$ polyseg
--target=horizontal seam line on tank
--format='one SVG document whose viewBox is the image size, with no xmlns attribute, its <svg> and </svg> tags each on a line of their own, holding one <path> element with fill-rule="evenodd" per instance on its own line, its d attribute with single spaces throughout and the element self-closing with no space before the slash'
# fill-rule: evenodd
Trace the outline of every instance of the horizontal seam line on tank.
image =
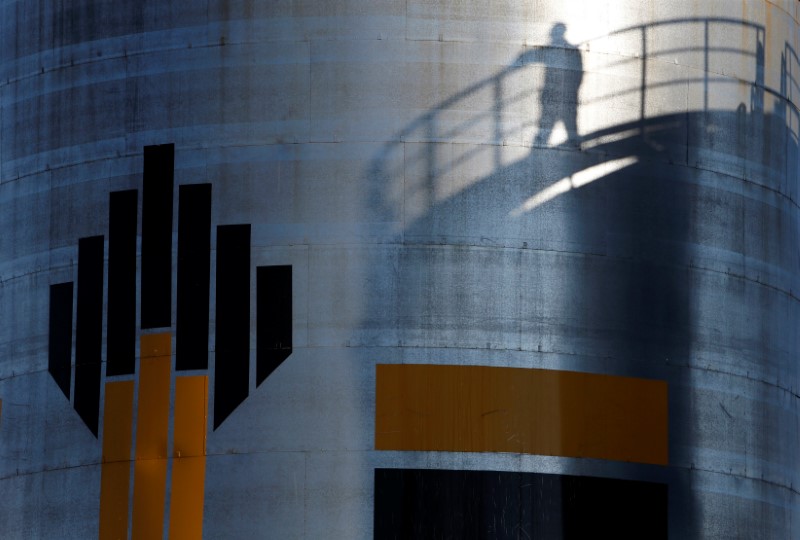
<svg viewBox="0 0 800 540">
<path fill-rule="evenodd" d="M 747 277 L 747 276 L 729 271 L 724 271 L 702 266 L 693 265 L 689 265 L 688 268 L 716 274 L 725 275 L 744 281 L 756 284 L 789 297 L 791 299 L 796 301 L 800 300 L 800 297 L 794 294 L 793 289 L 787 291 L 769 283 Z"/>
<path fill-rule="evenodd" d="M 794 398 L 800 399 L 800 394 L 793 389 L 779 384 L 766 379 L 762 379 L 745 374 L 737 373 L 705 366 L 700 366 L 692 364 L 678 364 L 672 363 L 671 366 L 688 368 L 690 370 L 707 372 L 744 379 L 759 384 L 763 384 L 775 388 L 784 392 Z"/>
<path fill-rule="evenodd" d="M 117 153 L 85 160 L 67 162 L 53 167 L 47 167 L 29 171 L 11 178 L 0 179 L 0 187 L 38 175 L 45 173 L 109 161 L 116 161 L 141 157 L 141 152 L 135 152 Z M 304 141 L 264 142 L 249 144 L 230 144 L 208 147 L 201 144 L 179 146 L 179 150 L 209 150 L 233 148 L 255 148 L 267 146 L 282 146 L 316 144 L 340 144 L 354 142 L 384 143 L 384 141 L 365 140 L 361 141 L 352 140 L 342 141 Z M 124 141 L 140 132 L 127 132 L 122 135 L 93 141 L 91 143 L 99 143 L 117 140 Z M 58 151 L 63 148 L 71 147 L 57 147 L 53 149 L 26 155 L 14 160 L 6 160 L 7 163 L 23 159 L 30 159 L 40 155 Z M 131 171 L 126 171 L 125 174 L 142 175 L 142 169 Z M 109 177 L 97 177 L 96 180 L 106 179 Z M 162 131 L 173 131 L 172 127 Z M 40 190 L 40 192 L 47 191 L 47 187 Z M 386 144 L 398 141 L 385 141 Z"/>
<path fill-rule="evenodd" d="M 5 82 L 0 82 L 0 88 L 18 82 L 62 69 L 68 69 L 73 67 L 106 61 L 123 59 L 161 52 L 196 49 L 215 48 L 224 46 L 217 42 L 190 47 L 185 45 L 155 49 L 144 49 L 133 52 L 100 57 L 90 57 L 78 62 L 58 64 L 43 70 L 32 71 L 27 74 L 13 78 L 7 78 Z M 288 43 L 310 43 L 389 41 L 401 42 L 405 41 L 439 43 L 462 43 L 475 44 L 475 40 L 451 39 L 413 39 L 406 36 L 395 39 L 391 38 L 333 38 L 312 40 L 308 39 L 298 40 L 248 41 L 226 42 L 226 45 L 242 45 L 281 42 Z M 676 64 L 683 67 L 704 73 L 710 73 L 764 89 L 773 95 L 787 102 L 795 112 L 800 112 L 800 108 L 791 101 L 788 96 L 784 96 L 777 90 L 767 85 L 759 85 L 754 81 L 747 80 L 735 75 L 713 70 L 706 70 L 687 64 Z M 594 51 L 579 48 L 583 52 L 599 55 L 626 58 L 641 59 L 640 56 L 607 51 Z M 523 45 L 524 48 L 530 48 L 564 50 L 573 50 L 570 48 L 543 44 L 530 46 Z M 673 63 L 654 56 L 646 56 L 647 60 L 665 65 L 676 65 Z M 57 49 L 47 49 L 35 54 L 23 57 L 23 59 L 42 55 Z M 503 44 L 512 43 L 506 40 L 490 40 L 486 43 L 498 43 Z M 580 70 L 585 73 L 603 73 L 598 70 Z M 114 79 L 104 79 L 96 82 L 106 82 Z M 782 11 L 786 12 L 779 6 L 772 4 Z M 126 36 L 135 36 L 139 34 L 131 34 Z"/>
<path fill-rule="evenodd" d="M 83 66 L 110 60 L 133 58 L 159 52 L 213 48 L 221 47 L 220 43 L 209 43 L 193 47 L 184 46 L 142 50 L 131 53 L 118 54 L 96 58 L 90 58 L 69 64 L 65 63 L 52 66 L 43 70 L 32 71 L 25 75 L 7 79 L 0 83 L 0 88 L 14 84 L 63 69 L 70 69 L 77 66 Z M 703 73 L 711 73 L 734 81 L 764 89 L 772 95 L 788 103 L 795 112 L 800 112 L 800 108 L 787 96 L 782 95 L 780 91 L 766 85 L 760 85 L 755 82 L 736 75 L 714 70 L 705 70 L 699 67 L 688 64 L 676 64 L 682 67 Z M 400 42 L 405 41 L 439 43 L 465 43 L 472 44 L 476 41 L 461 40 L 403 39 L 364 38 L 360 39 L 281 40 L 277 42 L 294 43 L 310 43 L 388 41 Z M 640 56 L 604 51 L 595 51 L 579 49 L 583 52 L 604 56 L 635 59 L 640 61 Z M 86 86 L 96 83 L 131 79 L 127 76 L 99 79 L 82 86 Z M 549 45 L 541 45 L 527 46 L 523 48 L 530 48 L 564 50 L 573 50 L 568 48 Z M 672 62 L 648 55 L 647 60 L 667 66 L 677 65 Z M 276 41 L 243 41 L 227 43 L 229 45 L 242 45 L 266 43 L 272 43 Z M 579 70 L 583 73 L 593 73 L 602 74 L 607 72 L 600 69 Z M 495 43 L 508 43 L 510 42 L 499 40 Z M 680 84 L 682 80 L 675 83 Z M 570 68 L 560 68 L 566 70 Z"/>
<path fill-rule="evenodd" d="M 104 463 L 102 460 L 98 462 L 85 463 L 48 468 L 35 471 L 25 471 L 5 476 L 0 476 L 0 481 L 33 476 L 53 472 L 59 472 L 102 466 Z M 214 453 L 206 453 L 201 456 L 183 456 L 186 457 L 214 457 L 230 455 L 265 454 L 275 453 L 278 454 L 305 454 L 319 452 L 321 451 L 313 448 L 309 450 L 269 450 L 238 452 L 232 453 L 228 452 Z M 114 460 L 105 462 L 106 463 L 129 463 L 134 464 L 138 461 L 164 461 L 181 459 L 181 457 L 170 455 L 171 456 L 156 458 L 135 458 L 128 460 Z M 375 451 L 371 448 L 363 449 L 347 449 L 341 450 L 347 452 L 362 452 Z M 98 438 L 98 444 L 101 444 Z M 327 450 L 321 450 L 323 453 Z"/>
<path fill-rule="evenodd" d="M 518 247 L 512 246 L 499 246 L 475 244 L 454 244 L 432 243 L 363 242 L 359 243 L 314 244 L 306 243 L 288 244 L 283 247 L 305 247 L 310 248 L 335 246 L 344 248 L 349 247 L 382 246 L 394 246 L 406 248 L 418 248 L 459 249 L 468 248 L 489 251 L 515 251 L 537 253 L 556 253 L 574 255 L 589 258 L 600 258 L 621 262 L 632 261 L 627 257 L 615 257 L 603 254 L 589 253 L 577 251 Z M 757 285 L 787 296 L 796 301 L 800 301 L 800 297 L 794 294 L 792 289 L 786 290 L 767 282 L 751 278 L 745 275 L 730 271 L 725 271 L 689 263 L 685 265 L 656 265 L 660 267 L 671 268 L 679 270 L 687 269 L 727 276 Z M 60 268 L 65 268 L 69 265 L 64 265 L 60 267 L 42 268 L 0 279 L 0 289 L 10 283 L 36 275 L 49 273 Z M 268 247 L 257 245 L 253 247 Z"/>
<path fill-rule="evenodd" d="M 29 171 L 11 178 L 0 180 L 0 187 L 4 187 L 18 181 L 23 181 L 31 177 L 50 172 L 68 169 L 74 167 L 82 166 L 99 163 L 107 161 L 117 161 L 132 158 L 136 158 L 141 157 L 142 153 L 133 153 L 117 154 L 71 162 L 58 165 L 54 167 L 47 167 Z M 93 143 L 102 143 L 107 141 L 122 140 L 134 134 L 127 133 L 122 136 L 93 141 Z M 56 149 L 27 155 L 20 159 L 29 159 L 33 156 L 58 151 L 62 146 Z M 142 170 L 135 171 L 127 171 L 123 174 L 131 174 L 142 175 Z M 39 192 L 49 191 L 52 188 L 48 186 L 38 191 Z M 99 177 L 95 180 L 107 179 L 109 177 Z M 77 182 L 69 185 L 79 184 L 84 182 Z M 92 179 L 83 181 L 88 183 Z"/>
<path fill-rule="evenodd" d="M 299 140 L 273 141 L 262 141 L 250 143 L 237 143 L 219 144 L 208 146 L 202 143 L 196 144 L 185 144 L 177 148 L 181 150 L 214 150 L 234 148 L 254 148 L 276 146 L 364 144 L 376 144 L 385 145 L 444 143 L 456 145 L 485 146 L 490 148 L 501 147 L 510 147 L 528 149 L 543 149 L 564 152 L 561 148 L 526 143 L 513 144 L 502 141 L 488 142 L 484 139 L 474 140 L 461 140 L 426 138 L 411 140 L 403 140 L 404 134 L 400 133 L 396 138 L 389 139 L 383 138 L 354 138 L 325 140 L 321 139 L 315 140 L 311 138 Z M 16 176 L 0 180 L 0 186 L 43 173 L 106 161 L 115 161 L 128 158 L 138 158 L 142 154 L 135 152 L 116 153 L 98 157 L 67 162 L 52 166 L 48 166 L 20 174 Z M 78 145 L 60 146 L 51 149 L 33 153 L 14 159 L 6 160 L 6 163 L 13 163 L 17 161 L 55 152 Z M 92 141 L 85 144 L 113 141 L 123 141 L 141 132 L 127 132 L 121 135 Z M 576 149 L 569 152 L 579 152 L 591 155 L 591 153 Z M 175 128 L 168 128 L 162 131 L 169 131 Z M 311 121 L 308 117 L 301 121 Z M 133 173 L 141 173 L 141 170 L 137 170 Z M 208 125 L 223 125 L 221 124 L 204 124 Z"/>
<path fill-rule="evenodd" d="M 736 478 L 765 483 L 775 487 L 784 489 L 794 494 L 800 494 L 800 491 L 791 484 L 787 485 L 779 482 L 762 477 L 757 477 L 746 474 L 740 474 L 727 471 L 717 470 L 688 465 L 670 465 L 669 467 L 675 470 L 698 471 L 704 473 L 717 474 Z"/>
<path fill-rule="evenodd" d="M 298 449 L 290 450 L 286 449 L 235 451 L 225 451 L 209 452 L 205 453 L 203 457 L 220 457 L 251 454 L 252 455 L 281 454 L 287 455 L 294 454 L 302 455 L 314 453 L 350 452 L 365 453 L 376 450 L 370 446 L 362 448 L 354 448 L 332 449 L 319 448 L 303 449 Z"/>
<path fill-rule="evenodd" d="M 508 147 L 536 150 L 545 150 L 578 154 L 612 157 L 616 154 L 607 155 L 603 152 L 599 152 L 577 148 L 566 150 L 561 148 L 544 145 L 538 145 L 534 142 L 515 144 L 508 144 L 506 139 L 499 141 L 488 141 L 481 139 L 472 141 L 432 138 L 428 137 L 412 140 L 405 140 L 405 132 L 399 132 L 395 138 L 389 139 L 361 138 L 350 138 L 346 140 L 318 140 L 272 141 L 252 143 L 220 144 L 210 147 L 199 144 L 181 146 L 180 150 L 208 150 L 234 148 L 253 148 L 275 146 L 361 144 L 368 143 L 373 144 L 394 145 L 442 143 L 456 145 L 478 146 L 491 148 Z M 770 186 L 758 182 L 752 179 L 702 165 L 686 163 L 672 163 L 661 160 L 643 159 L 642 163 L 666 165 L 677 169 L 684 168 L 705 171 L 751 185 L 755 187 L 775 194 L 790 201 L 796 208 L 800 206 L 790 195 Z M 27 172 L 12 178 L 0 179 L 0 186 L 47 172 L 56 171 L 84 165 L 139 157 L 141 154 L 134 151 L 63 163 L 53 167 L 48 166 Z M 94 143 L 118 140 L 126 140 L 133 133 L 126 133 L 122 135 L 93 141 Z M 57 151 L 63 147 L 56 147 L 55 149 L 29 154 L 11 162 Z M 699 184 L 696 182 L 683 182 L 690 184 Z"/>
<path fill-rule="evenodd" d="M 23 372 L 18 373 L 12 371 L 11 375 L 3 376 L 5 377 L 0 377 L 0 382 L 4 382 L 20 377 L 35 375 L 39 375 L 47 372 L 50 370 L 47 368 Z"/>
<path fill-rule="evenodd" d="M 402 231 L 388 237 L 386 241 L 319 243 L 304 242 L 285 244 L 284 247 L 328 248 L 333 245 L 342 248 L 365 247 L 386 247 L 411 248 L 437 250 L 459 250 L 468 249 L 487 252 L 498 251 L 541 253 L 555 253 L 624 262 L 647 263 L 646 259 L 636 259 L 631 256 L 617 256 L 594 252 L 527 247 L 514 245 L 482 244 L 465 242 L 453 243 L 454 239 L 467 239 L 471 237 L 450 236 L 450 241 L 411 242 L 397 241 L 397 235 L 403 235 Z M 679 269 L 692 269 L 728 275 L 758 284 L 786 294 L 795 299 L 799 299 L 790 290 L 786 290 L 767 282 L 751 278 L 746 275 L 726 270 L 718 270 L 712 267 L 697 265 L 690 261 L 689 264 L 655 264 L 659 267 Z M 12 275 L 6 278 L 0 277 L 0 287 L 9 282 L 29 276 L 74 267 L 73 263 L 63 265 L 42 267 Z M 25 257 L 32 257 L 49 254 L 55 250 L 72 249 L 76 246 L 63 245 L 43 251 L 35 252 Z M 274 244 L 260 244 L 254 243 L 253 248 L 274 247 Z M 703 247 L 703 245 L 690 242 L 685 245 Z M 734 252 L 738 258 L 746 254 Z M 285 222 L 277 225 L 287 225 Z"/>
<path fill-rule="evenodd" d="M 93 463 L 88 463 L 56 467 L 33 471 L 28 471 L 18 472 L 18 473 L 0 477 L 0 481 L 8 480 L 16 478 L 28 477 L 53 472 L 57 472 L 88 468 L 91 467 L 96 467 L 102 465 L 102 462 Z M 9 459 L 7 455 L 5 459 Z M 24 450 L 19 451 L 24 453 Z"/>
<path fill-rule="evenodd" d="M 734 179 L 750 185 L 756 188 L 767 191 L 787 200 L 796 208 L 800 208 L 800 204 L 787 193 L 784 193 L 777 189 L 748 178 L 739 177 L 728 172 L 720 171 L 699 165 L 678 165 L 683 167 L 692 168 L 703 171 L 713 173 L 720 176 Z M 758 200 L 743 195 L 741 197 L 753 200 Z"/>
<path fill-rule="evenodd" d="M 360 140 L 353 139 L 344 141 L 303 141 L 218 145 L 212 149 L 243 148 L 253 148 L 275 146 L 306 145 L 326 145 L 371 143 L 382 144 L 425 144 L 433 142 L 444 142 L 448 144 L 466 144 L 477 146 L 497 147 L 510 146 L 521 148 L 552 150 L 561 150 L 547 147 L 531 145 L 513 145 L 477 142 L 473 143 L 460 142 L 434 141 L 370 140 L 366 139 Z M 788 201 L 795 209 L 800 209 L 800 203 L 786 193 L 748 178 L 743 178 L 727 172 L 694 164 L 672 163 L 648 160 L 644 163 L 669 165 L 671 167 L 693 169 L 707 172 L 734 180 L 772 194 L 783 200 Z M 24 180 L 45 173 L 109 161 L 137 158 L 141 154 L 133 153 L 125 154 L 72 162 L 27 172 L 21 175 L 0 181 L 0 187 L 5 187 L 15 182 Z M 192 150 L 205 149 L 202 145 L 182 147 L 183 150 Z M 737 194 L 746 199 L 762 202 L 758 199 L 742 194 Z M 591 151 L 575 150 L 575 153 L 591 155 Z M 697 182 L 684 182 L 693 185 L 703 185 Z M 764 202 L 768 207 L 779 208 L 768 203 Z M 737 193 L 723 188 L 724 192 Z M 142 171 L 134 171 L 133 174 L 140 174 Z"/>
<path fill-rule="evenodd" d="M 51 64 L 42 71 L 43 65 L 37 70 L 30 70 L 24 74 L 6 78 L 0 82 L 0 88 L 64 69 L 69 69 L 109 61 L 133 58 L 161 53 L 188 50 L 214 49 L 236 45 L 271 45 L 277 43 L 285 44 L 344 43 L 352 42 L 357 43 L 380 41 L 399 43 L 407 41 L 427 41 L 437 43 L 443 41 L 430 39 L 426 40 L 413 40 L 399 34 L 395 35 L 388 34 L 384 37 L 342 37 L 311 39 L 305 37 L 301 39 L 274 39 L 227 41 L 222 44 L 217 40 L 195 45 L 186 43 L 176 46 L 171 46 L 156 48 L 141 48 L 133 51 L 99 56 L 87 56 L 71 63 L 64 62 L 56 64 Z M 18 63 L 29 62 L 39 59 L 55 52 L 68 53 L 74 46 L 112 40 L 116 38 L 110 37 L 97 40 L 83 41 L 62 47 L 44 49 L 14 60 Z M 116 39 L 134 38 L 144 36 L 142 32 L 122 35 Z M 290 64 L 305 65 L 311 64 L 310 54 L 301 58 L 305 61 L 294 62 Z M 127 76 L 98 80 L 98 82 L 132 78 Z M 488 43 L 511 43 L 503 40 Z M 477 43 L 465 39 L 464 43 Z M 207 28 L 203 27 L 186 27 L 180 29 L 191 28 Z"/>
<path fill-rule="evenodd" d="M 71 267 L 71 265 L 63 265 L 54 267 L 32 270 L 21 274 L 17 274 L 3 279 L 0 275 L 0 290 L 8 284 L 12 284 L 16 281 L 35 276 L 60 270 Z M 107 255 L 104 259 L 105 264 L 107 261 Z"/>
<path fill-rule="evenodd" d="M 561 351 L 547 350 L 540 351 L 529 348 L 503 348 L 491 349 L 483 347 L 447 346 L 406 344 L 400 345 L 358 345 L 354 346 L 348 345 L 318 345 L 308 344 L 295 348 L 312 350 L 317 349 L 346 349 L 350 348 L 369 349 L 407 349 L 462 350 L 504 352 L 519 352 L 523 353 L 534 352 L 545 355 L 558 355 L 570 357 L 586 357 L 606 359 L 614 359 L 613 356 L 603 355 L 594 356 L 585 354 Z M 673 362 L 668 365 L 672 367 L 685 368 L 691 370 L 709 372 L 744 379 L 758 384 L 762 384 L 779 389 L 795 398 L 800 399 L 800 394 L 791 388 L 769 380 L 755 377 L 745 374 L 699 365 Z M 40 375 L 49 371 L 48 367 L 42 369 L 18 373 L 14 372 L 10 375 L 0 378 L 0 382 L 5 382 L 16 378 L 34 375 Z M 103 359 L 101 366 L 108 363 Z M 250 348 L 251 353 L 256 349 Z"/>
<path fill-rule="evenodd" d="M 558 253 L 591 258 L 599 258 L 623 262 L 631 262 L 633 257 L 621 257 L 602 254 L 565 250 L 520 247 L 514 246 L 497 246 L 481 244 L 474 244 L 464 243 L 460 244 L 438 243 L 404 243 L 389 242 L 385 243 L 351 244 L 355 246 L 371 245 L 386 246 L 396 245 L 403 247 L 425 248 L 460 249 L 467 248 L 485 250 L 500 250 L 532 252 L 537 253 Z M 659 264 L 655 266 L 666 268 L 673 268 L 679 270 L 688 269 L 730 276 L 762 286 L 783 294 L 795 300 L 800 300 L 792 291 L 783 289 L 766 282 L 753 279 L 745 275 L 689 263 L 685 265 Z M 648 262 L 644 260 L 635 262 Z"/>
<path fill-rule="evenodd" d="M 266 44 L 279 42 L 290 43 L 308 43 L 308 40 L 276 40 L 272 41 L 258 41 L 226 42 L 223 46 L 218 42 L 189 46 L 185 44 L 160 48 L 140 49 L 130 52 L 110 54 L 97 57 L 88 57 L 69 63 L 52 64 L 47 67 L 41 66 L 39 70 L 33 70 L 15 77 L 9 77 L 0 82 L 0 88 L 59 71 L 65 69 L 70 69 L 109 61 L 126 59 L 161 53 L 188 50 L 199 50 L 217 48 L 229 45 Z M 49 49 L 44 49 L 36 53 L 17 59 L 19 63 L 36 59 L 53 52 L 67 53 L 70 51 L 64 51 L 65 47 Z M 136 77 L 124 75 L 117 77 L 110 77 L 103 79 L 97 79 L 96 82 L 107 82 L 117 80 L 126 80 Z M 78 42 L 81 46 L 100 40 L 93 40 L 85 42 Z M 139 36 L 143 34 L 128 34 L 122 37 Z M 67 50 L 73 46 L 67 46 Z M 175 70 L 185 72 L 186 70 Z"/>
<path fill-rule="evenodd" d="M 4 382 L 21 377 L 39 375 L 49 372 L 49 368 L 41 368 L 43 369 L 21 372 L 12 372 L 11 375 L 0 377 L 0 382 Z M 120 379 L 118 375 L 112 376 L 104 376 L 105 382 L 110 382 L 124 379 Z M 107 361 L 105 359 L 100 362 L 101 367 L 106 365 Z M 123 376 L 126 380 L 130 380 L 126 377 L 131 376 L 135 377 L 136 373 L 132 375 L 128 374 Z M 71 368 L 75 367 L 74 360 L 74 354 L 72 360 Z M 141 359 L 138 354 L 135 359 Z M 4 398 L 0 395 L 0 399 Z M 66 403 L 70 403 L 68 399 Z M 251 351 L 256 350 L 251 348 Z"/>
<path fill-rule="evenodd" d="M 539 350 L 531 348 L 498 348 L 455 346 L 427 345 L 419 345 L 403 343 L 402 345 L 338 345 L 334 346 L 328 345 L 321 345 L 317 346 L 311 345 L 302 347 L 307 349 L 340 348 L 379 349 L 416 349 L 484 351 L 518 353 L 536 353 L 544 355 L 557 355 L 569 357 L 613 360 L 617 357 L 606 355 L 592 355 L 581 353 L 553 350 Z M 691 364 L 670 362 L 669 367 L 685 368 L 696 371 L 710 372 L 733 377 L 741 378 L 755 383 L 762 384 L 776 388 L 795 398 L 800 398 L 800 393 L 789 387 L 781 385 L 771 380 L 759 378 L 737 372 L 723 370 Z M 614 375 L 624 376 L 623 374 L 614 372 Z M 649 364 L 643 364 L 645 367 L 656 363 Z"/>
<path fill-rule="evenodd" d="M 666 467 L 674 471 L 683 470 L 690 471 L 698 471 L 703 473 L 716 474 L 757 482 L 761 482 L 779 488 L 784 489 L 794 494 L 800 493 L 792 484 L 787 485 L 770 479 L 726 471 L 699 467 L 692 465 L 681 465 L 671 464 Z M 60 472 L 102 466 L 103 461 L 49 468 L 33 471 L 27 471 L 0 477 L 0 481 L 27 477 L 54 472 Z M 202 457 L 218 457 L 236 455 L 297 454 L 306 454 L 318 452 L 325 453 L 325 450 L 307 449 L 305 450 L 266 450 L 235 452 L 225 452 L 205 453 Z M 126 462 L 134 464 L 138 461 L 167 461 L 181 458 L 174 456 L 148 459 L 137 459 L 114 461 L 121 463 Z M 364 449 L 346 449 L 341 451 L 350 452 L 369 452 L 375 450 L 371 448 Z"/>
<path fill-rule="evenodd" d="M 16 274 L 6 277 L 0 276 L 0 290 L 8 283 L 21 279 L 26 278 L 44 273 L 49 273 L 63 271 L 73 268 L 77 265 L 77 260 L 58 265 L 48 266 L 44 268 L 37 268 L 20 274 Z M 60 246 L 44 252 L 41 251 L 37 252 L 30 256 L 34 257 L 40 254 L 49 255 L 52 251 L 56 251 L 64 249 L 76 250 L 78 246 L 77 240 L 73 246 Z M 107 255 L 103 260 L 107 263 Z"/>
<path fill-rule="evenodd" d="M 697 164 L 683 163 L 671 163 L 667 161 L 646 159 L 639 162 L 655 165 L 664 165 L 678 169 L 684 168 L 689 169 L 693 169 L 710 173 L 725 178 L 729 178 L 734 180 L 768 192 L 781 198 L 787 200 L 796 208 L 800 208 L 800 204 L 792 198 L 790 194 L 784 193 L 778 189 L 772 187 L 758 182 L 750 178 L 738 176 L 726 171 L 711 168 Z M 723 191 L 739 195 L 744 199 L 759 201 L 759 199 L 755 199 L 744 194 L 739 194 L 733 191 L 726 189 L 722 189 Z M 690 185 L 704 186 L 704 182 L 694 182 L 679 180 L 675 181 Z M 585 151 L 581 150 L 580 153 L 593 154 L 589 151 Z M 768 205 L 774 208 L 776 206 Z M 697 147 L 688 147 L 691 148 L 699 148 Z"/>
</svg>

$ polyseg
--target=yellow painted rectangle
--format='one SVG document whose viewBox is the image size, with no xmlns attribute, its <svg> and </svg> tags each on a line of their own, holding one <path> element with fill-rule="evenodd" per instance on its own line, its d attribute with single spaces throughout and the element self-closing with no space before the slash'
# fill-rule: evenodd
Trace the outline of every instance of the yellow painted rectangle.
<svg viewBox="0 0 800 540">
<path fill-rule="evenodd" d="M 124 461 L 103 463 L 102 467 L 99 530 L 99 540 L 123 540 L 127 538 L 128 532 L 128 515 L 131 461 Z"/>
<path fill-rule="evenodd" d="M 165 460 L 168 456 L 167 451 L 169 416 L 170 386 L 170 364 L 171 360 L 168 349 L 165 356 L 142 356 L 140 361 L 139 392 L 137 415 L 136 460 L 160 458 Z M 145 338 L 155 336 L 142 336 L 142 352 L 144 348 Z"/>
<path fill-rule="evenodd" d="M 201 456 L 205 455 L 207 416 L 207 376 L 185 376 L 176 378 L 174 421 L 174 436 L 173 457 Z"/>
<path fill-rule="evenodd" d="M 153 357 L 171 356 L 171 333 L 159 333 L 157 334 L 145 334 L 140 337 L 140 358 Z"/>
<path fill-rule="evenodd" d="M 378 365 L 376 377 L 376 422 L 375 445 L 378 450 L 489 452 L 504 452 L 602 459 L 668 465 L 668 395 L 665 381 L 563 371 L 479 366 L 411 365 Z"/>
<path fill-rule="evenodd" d="M 170 394 L 171 336 L 165 333 L 145 335 L 141 337 L 140 348 L 140 362 L 135 461 L 134 470 L 134 489 L 132 538 L 137 539 L 161 538 L 165 508 Z"/>
<path fill-rule="evenodd" d="M 99 532 L 99 540 L 127 539 L 132 440 L 134 381 L 119 381 L 106 383 L 103 428 L 103 438 Z"/>
<path fill-rule="evenodd" d="M 103 428 L 103 462 L 125 461 L 129 462 L 131 458 L 133 434 L 132 426 L 133 416 L 134 380 L 106 383 Z"/>
<path fill-rule="evenodd" d="M 174 434 L 169 536 L 171 540 L 202 539 L 202 522 L 203 518 L 207 412 L 207 376 L 202 376 L 176 377 L 174 424 Z"/>
<path fill-rule="evenodd" d="M 166 492 L 167 464 L 167 459 L 140 459 L 135 461 L 134 468 L 134 493 L 132 531 L 132 540 L 146 540 L 159 539 L 163 537 L 163 530 Z"/>
<path fill-rule="evenodd" d="M 169 540 L 202 540 L 202 532 L 204 496 L 204 478 L 206 462 L 205 456 L 199 457 L 183 457 L 174 459 L 172 467 L 172 484 L 170 510 Z"/>
</svg>

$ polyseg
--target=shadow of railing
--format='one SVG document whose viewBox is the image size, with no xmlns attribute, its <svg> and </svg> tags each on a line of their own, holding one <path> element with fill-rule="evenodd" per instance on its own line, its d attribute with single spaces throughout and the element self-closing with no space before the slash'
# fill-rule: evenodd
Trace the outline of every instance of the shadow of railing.
<svg viewBox="0 0 800 540">
<path fill-rule="evenodd" d="M 637 120 L 642 131 L 648 118 L 690 111 L 734 110 L 743 103 L 750 113 L 765 112 L 765 98 L 772 98 L 774 115 L 784 118 L 795 138 L 800 126 L 800 111 L 797 106 L 799 84 L 796 75 L 800 60 L 788 42 L 782 54 L 779 87 L 768 86 L 765 70 L 765 27 L 750 22 L 731 18 L 687 18 L 668 20 L 624 28 L 577 44 L 577 51 L 596 53 L 583 69 L 589 75 L 610 76 L 587 87 L 586 80 L 575 108 L 584 135 L 574 142 L 581 150 L 593 150 L 591 139 L 601 132 L 610 137 L 609 130 L 631 129 L 630 121 Z M 571 67 L 558 52 L 569 53 L 570 47 L 550 45 L 526 47 L 515 60 L 493 76 L 472 84 L 444 100 L 406 126 L 374 161 L 374 169 L 391 177 L 396 177 L 404 171 L 385 168 L 392 162 L 391 154 L 401 151 L 406 143 L 417 143 L 421 146 L 406 154 L 403 167 L 408 168 L 410 158 L 416 170 L 422 171 L 406 189 L 417 190 L 421 197 L 434 204 L 438 193 L 451 193 L 451 189 L 442 187 L 439 181 L 466 164 L 481 162 L 481 166 L 497 169 L 507 164 L 502 147 L 547 147 L 536 134 L 546 104 L 533 105 L 546 89 L 531 78 L 530 69 L 570 71 Z M 426 143 L 472 144 L 476 146 L 450 161 L 443 158 Z M 674 46 L 677 34 L 688 36 L 687 42 L 703 42 L 702 46 Z M 610 122 L 602 113 L 603 108 L 619 113 L 619 121 Z M 730 46 L 730 35 L 736 31 L 739 47 Z"/>
</svg>

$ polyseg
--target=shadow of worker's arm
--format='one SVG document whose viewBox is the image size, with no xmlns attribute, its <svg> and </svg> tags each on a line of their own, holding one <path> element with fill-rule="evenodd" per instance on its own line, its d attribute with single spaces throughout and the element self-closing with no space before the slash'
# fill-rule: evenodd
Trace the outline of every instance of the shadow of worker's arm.
<svg viewBox="0 0 800 540">
<path fill-rule="evenodd" d="M 519 68 L 529 64 L 544 63 L 545 48 L 537 46 L 522 51 L 512 64 L 512 68 Z"/>
</svg>

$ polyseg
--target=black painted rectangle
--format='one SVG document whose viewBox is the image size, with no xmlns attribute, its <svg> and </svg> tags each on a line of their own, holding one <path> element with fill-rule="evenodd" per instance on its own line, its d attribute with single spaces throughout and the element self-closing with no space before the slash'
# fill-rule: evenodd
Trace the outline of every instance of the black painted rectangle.
<svg viewBox="0 0 800 540">
<path fill-rule="evenodd" d="M 106 375 L 110 376 L 135 373 L 136 317 L 136 260 L 137 238 L 138 190 L 128 190 L 110 193 L 109 229 L 108 284 L 107 331 L 106 343 L 107 351 Z"/>
<path fill-rule="evenodd" d="M 51 375 L 69 401 L 70 396 L 71 370 L 72 338 L 73 306 L 73 282 L 50 285 L 49 325 L 48 370 Z"/>
<path fill-rule="evenodd" d="M 263 266 L 257 268 L 257 294 L 256 298 L 257 308 L 257 348 L 256 385 L 260 385 L 292 352 L 292 268 L 289 264 L 278 266 Z"/>
<path fill-rule="evenodd" d="M 179 191 L 178 222 L 178 259 L 176 333 L 176 370 L 208 369 L 209 307 L 211 220 L 211 184 L 181 185 Z"/>
<path fill-rule="evenodd" d="M 578 476 L 509 472 L 398 469 L 375 469 L 374 536 L 376 540 L 401 539 L 488 539 L 516 540 L 522 538 L 549 539 L 628 538 L 666 539 L 668 520 L 668 492 L 666 484 L 638 481 Z"/>
<path fill-rule="evenodd" d="M 174 162 L 174 144 L 145 146 L 144 154 L 142 229 L 141 288 L 141 327 L 145 329 L 171 327 L 172 243 Z"/>
<path fill-rule="evenodd" d="M 98 433 L 102 347 L 103 282 L 104 236 L 80 238 L 78 252 L 78 275 L 75 367 L 74 408 L 96 437 Z"/>
<path fill-rule="evenodd" d="M 217 227 L 216 302 L 214 424 L 215 430 L 239 404 L 247 397 L 249 388 L 250 286 L 250 225 L 226 225 Z"/>
</svg>

